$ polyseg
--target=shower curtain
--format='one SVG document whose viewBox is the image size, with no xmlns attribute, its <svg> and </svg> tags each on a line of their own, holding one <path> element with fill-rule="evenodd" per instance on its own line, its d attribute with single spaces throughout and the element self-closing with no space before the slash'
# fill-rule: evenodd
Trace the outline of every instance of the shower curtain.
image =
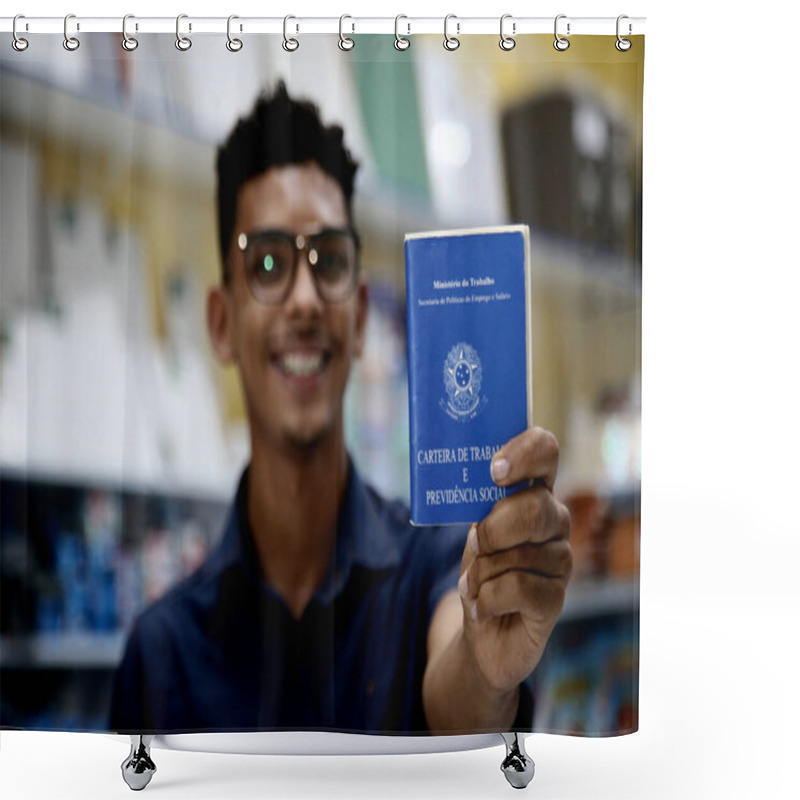
<svg viewBox="0 0 800 800">
<path fill-rule="evenodd" d="M 524 224 L 530 229 L 530 320 L 534 424 L 559 440 L 558 474 L 552 493 L 570 515 L 571 568 L 564 601 L 540 659 L 519 684 L 514 730 L 604 736 L 631 733 L 638 727 L 642 91 L 644 38 L 621 50 L 615 36 L 575 36 L 564 50 L 548 35 L 518 36 L 510 49 L 498 47 L 498 36 L 474 35 L 443 48 L 442 36 L 416 35 L 404 49 L 392 35 L 298 37 L 246 36 L 241 47 L 223 35 L 203 35 L 187 46 L 168 33 L 140 35 L 137 47 L 120 48 L 120 34 L 91 33 L 70 50 L 58 35 L 29 36 L 28 48 L 0 50 L 0 728 L 63 731 L 333 730 L 354 733 L 428 735 L 423 687 L 430 620 L 444 596 L 456 597 L 467 530 L 409 527 L 409 428 L 403 236 L 407 233 Z M 249 250 L 224 234 L 217 210 L 217 151 L 257 101 L 283 94 L 293 103 L 312 103 L 357 166 L 351 204 L 340 224 L 288 233 L 295 283 L 305 274 L 296 264 L 335 242 L 353 242 L 368 301 L 361 344 L 339 410 L 348 457 L 328 572 L 320 575 L 306 609 L 295 615 L 267 569 L 249 528 L 257 529 L 245 485 L 257 415 L 240 360 L 220 358 L 208 295 Z M 279 366 L 300 382 L 338 356 L 334 343 Z M 315 179 L 324 191 L 340 192 L 339 168 L 324 163 Z M 299 142 L 291 142 L 296 170 L 313 170 Z M 393 560 L 393 548 L 412 535 L 418 543 Z M 257 233 L 275 233 L 271 219 L 262 215 Z M 248 177 L 234 186 L 233 200 L 241 201 Z"/>
</svg>

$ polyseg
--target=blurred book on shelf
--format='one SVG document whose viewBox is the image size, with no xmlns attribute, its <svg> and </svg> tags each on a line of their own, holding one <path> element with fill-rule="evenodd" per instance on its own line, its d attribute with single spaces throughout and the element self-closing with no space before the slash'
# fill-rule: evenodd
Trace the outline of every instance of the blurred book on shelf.
<svg viewBox="0 0 800 800">
<path fill-rule="evenodd" d="M 603 495 L 596 491 L 573 492 L 564 499 L 572 519 L 571 539 L 574 561 L 573 575 L 568 587 L 564 609 L 534 676 L 534 692 L 539 701 L 536 705 L 535 729 L 577 734 L 602 735 L 636 730 L 638 726 L 637 685 L 638 680 L 639 558 L 639 490 L 631 489 Z"/>
<path fill-rule="evenodd" d="M 572 522 L 571 537 L 574 561 L 572 582 L 633 578 L 639 574 L 639 529 L 640 523 L 638 493 L 621 493 L 612 498 L 590 491 L 572 493 L 565 498 L 565 503 L 570 512 Z"/>
<path fill-rule="evenodd" d="M 596 96 L 571 90 L 554 89 L 522 99 L 505 110 L 502 116 L 502 129 L 509 203 L 513 217 L 536 228 L 576 241 L 585 253 L 609 252 L 625 257 L 638 271 L 641 267 L 641 250 L 639 199 L 630 189 L 637 184 L 632 178 L 636 168 L 635 149 L 630 145 L 634 133 L 629 122 Z"/>
<path fill-rule="evenodd" d="M 0 477 L 3 502 L 0 547 L 0 636 L 13 638 L 60 637 L 77 633 L 95 637 L 124 634 L 142 608 L 200 565 L 213 542 L 220 536 L 226 505 L 204 499 L 66 484 L 4 473 Z M 0 650 L 0 667 L 9 661 L 4 653 Z M 57 661 L 57 652 L 47 658 Z"/>
<path fill-rule="evenodd" d="M 548 650 L 540 668 L 542 675 L 537 685 L 535 729 L 571 734 L 600 735 L 629 733 L 638 729 L 638 690 L 638 651 L 626 621 L 612 619 L 602 625 L 576 625 L 570 635 L 548 645 Z"/>
</svg>

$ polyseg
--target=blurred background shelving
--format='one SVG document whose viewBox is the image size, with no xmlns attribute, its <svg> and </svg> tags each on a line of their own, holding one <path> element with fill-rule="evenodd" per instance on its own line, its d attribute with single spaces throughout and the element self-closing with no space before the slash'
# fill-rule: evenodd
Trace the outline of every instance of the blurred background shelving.
<svg viewBox="0 0 800 800">
<path fill-rule="evenodd" d="M 45 669 L 67 669 L 80 667 L 114 669 L 122 657 L 125 641 L 125 633 L 121 631 L 110 633 L 56 633 L 0 638 L 0 668 Z"/>
</svg>

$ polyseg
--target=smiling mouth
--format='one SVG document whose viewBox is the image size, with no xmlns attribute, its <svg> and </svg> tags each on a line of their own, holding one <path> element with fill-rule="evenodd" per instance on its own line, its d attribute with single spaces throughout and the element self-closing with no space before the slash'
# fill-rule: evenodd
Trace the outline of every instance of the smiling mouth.
<svg viewBox="0 0 800 800">
<path fill-rule="evenodd" d="M 281 372 L 288 377 L 301 379 L 314 377 L 320 374 L 330 361 L 331 353 L 323 351 L 315 351 L 313 352 L 294 352 L 284 353 L 276 359 L 276 363 Z"/>
</svg>

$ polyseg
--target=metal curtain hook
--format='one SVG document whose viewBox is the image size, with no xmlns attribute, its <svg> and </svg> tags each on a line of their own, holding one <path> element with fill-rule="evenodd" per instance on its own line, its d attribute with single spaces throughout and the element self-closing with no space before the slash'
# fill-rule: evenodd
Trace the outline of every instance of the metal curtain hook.
<svg viewBox="0 0 800 800">
<path fill-rule="evenodd" d="M 231 30 L 231 24 L 234 19 L 239 19 L 238 15 L 232 15 L 228 17 L 227 24 L 227 37 L 226 48 L 231 52 L 237 52 L 242 49 L 243 45 L 242 41 L 240 39 L 232 37 Z M 240 30 L 241 32 L 241 25 Z"/>
<path fill-rule="evenodd" d="M 18 52 L 23 52 L 28 48 L 29 44 L 28 40 L 19 36 L 17 29 L 18 20 L 25 19 L 25 15 L 18 14 L 13 18 L 12 31 L 13 36 L 12 43 L 12 47 Z"/>
<path fill-rule="evenodd" d="M 293 15 L 288 15 L 284 18 L 283 31 L 283 38 L 284 40 L 282 44 L 284 50 L 288 52 L 292 52 L 298 49 L 299 45 L 299 41 L 294 38 L 289 38 L 287 32 L 288 20 L 296 19 Z M 299 26 L 297 26 L 297 30 L 299 30 Z"/>
<path fill-rule="evenodd" d="M 514 49 L 516 42 L 511 36 L 507 36 L 504 32 L 504 24 L 506 19 L 512 19 L 512 14 L 505 14 L 501 17 L 500 24 L 500 38 L 499 47 L 505 51 L 509 51 Z M 516 34 L 516 25 L 512 21 L 512 33 Z"/>
<path fill-rule="evenodd" d="M 443 45 L 446 50 L 450 51 L 454 51 L 458 49 L 460 45 L 460 41 L 457 36 L 451 37 L 448 33 L 448 24 L 450 19 L 457 19 L 456 14 L 449 14 L 445 17 L 444 24 L 444 38 Z M 456 33 L 460 33 L 460 23 L 456 22 Z"/>
<path fill-rule="evenodd" d="M 410 39 L 400 36 L 399 31 L 399 23 L 400 19 L 407 19 L 406 15 L 400 14 L 395 19 L 395 38 L 394 47 L 399 51 L 403 51 L 409 48 L 411 43 Z M 410 23 L 407 23 L 407 31 L 410 35 Z"/>
<path fill-rule="evenodd" d="M 66 14 L 64 21 L 64 39 L 63 46 L 67 51 L 76 51 L 80 45 L 79 40 L 75 37 L 69 35 L 68 28 L 69 20 L 76 18 L 76 14 Z M 79 30 L 79 24 L 76 23 L 76 29 Z"/>
<path fill-rule="evenodd" d="M 127 23 L 129 19 L 134 19 L 134 15 L 130 14 L 126 14 L 123 18 L 122 27 L 122 38 L 121 45 L 124 50 L 131 52 L 137 49 L 139 42 L 135 37 L 131 37 L 127 32 Z M 136 30 L 138 30 L 138 23 L 136 26 Z"/>
<path fill-rule="evenodd" d="M 560 14 L 555 17 L 554 30 L 555 39 L 554 44 L 555 49 L 562 52 L 568 49 L 570 45 L 569 40 L 559 35 L 558 28 L 559 19 L 566 19 L 568 15 Z M 568 21 L 567 26 L 567 37 L 570 33 L 570 24 Z"/>
<path fill-rule="evenodd" d="M 616 32 L 617 40 L 615 44 L 616 49 L 621 52 L 626 52 L 631 49 L 632 43 L 629 39 L 621 37 L 620 30 L 620 24 L 623 19 L 628 19 L 628 15 L 621 15 L 617 18 L 616 27 Z M 631 31 L 631 26 L 629 23 L 629 35 Z"/>
<path fill-rule="evenodd" d="M 175 47 L 181 51 L 186 51 L 192 47 L 192 41 L 190 38 L 182 36 L 180 29 L 181 20 L 188 18 L 188 14 L 179 14 L 176 20 L 176 38 Z M 191 33 L 191 22 L 189 25 L 189 30 Z"/>
<path fill-rule="evenodd" d="M 345 14 L 340 17 L 339 24 L 339 39 L 338 46 L 343 51 L 349 51 L 353 49 L 355 45 L 355 41 L 351 38 L 344 36 L 343 29 L 343 24 L 345 19 L 352 19 L 351 15 Z M 355 29 L 355 24 L 351 24 L 353 33 Z"/>
</svg>

